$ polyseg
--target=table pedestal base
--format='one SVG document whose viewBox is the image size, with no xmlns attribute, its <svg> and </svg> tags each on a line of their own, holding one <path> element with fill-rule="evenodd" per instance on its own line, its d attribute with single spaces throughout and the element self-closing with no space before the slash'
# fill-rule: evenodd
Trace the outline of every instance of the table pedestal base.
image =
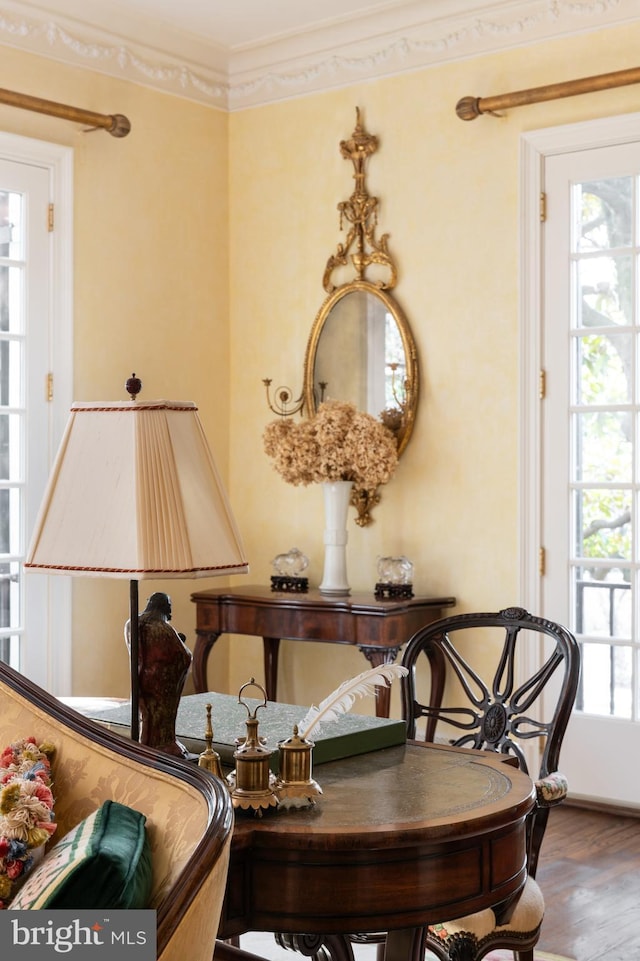
<svg viewBox="0 0 640 961">
<path fill-rule="evenodd" d="M 338 935 L 300 935 L 279 933 L 274 935 L 276 942 L 282 947 L 299 953 L 316 961 L 354 961 L 353 943 L 348 936 Z M 425 928 L 412 928 L 393 931 L 380 938 L 378 952 L 378 961 L 423 961 L 425 950 Z"/>
<path fill-rule="evenodd" d="M 340 935 L 300 935 L 279 933 L 274 935 L 276 942 L 282 947 L 299 953 L 306 957 L 310 957 L 317 961 L 354 961 L 354 953 L 348 937 Z"/>
</svg>

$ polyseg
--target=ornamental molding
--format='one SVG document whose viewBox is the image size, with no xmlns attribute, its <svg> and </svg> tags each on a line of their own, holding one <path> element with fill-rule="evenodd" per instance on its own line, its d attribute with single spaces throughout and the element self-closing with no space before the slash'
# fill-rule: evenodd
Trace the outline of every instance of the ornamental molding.
<svg viewBox="0 0 640 961">
<path fill-rule="evenodd" d="M 127 39 L 74 20 L 51 16 L 37 8 L 6 0 L 0 0 L 0 44 L 153 88 L 230 112 L 486 54 L 574 34 L 592 32 L 640 20 L 638 0 L 445 0 L 413 0 L 386 10 L 266 43 L 228 50 L 195 37 L 161 30 L 156 26 L 135 24 Z M 479 95 L 489 96 L 491 91 L 479 91 Z"/>
</svg>

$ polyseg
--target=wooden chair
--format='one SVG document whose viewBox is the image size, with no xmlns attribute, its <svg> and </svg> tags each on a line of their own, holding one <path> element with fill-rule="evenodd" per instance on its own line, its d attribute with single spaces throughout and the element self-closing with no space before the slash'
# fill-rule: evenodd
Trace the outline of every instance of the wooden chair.
<svg viewBox="0 0 640 961">
<path fill-rule="evenodd" d="M 528 857 L 528 879 L 517 900 L 465 917 L 428 925 L 425 944 L 441 961 L 478 961 L 493 949 L 511 949 L 517 961 L 533 961 L 544 911 L 544 900 L 534 877 L 550 808 L 566 797 L 567 783 L 559 771 L 560 750 L 577 691 L 580 667 L 580 651 L 573 634 L 558 624 L 530 614 L 520 607 L 511 607 L 496 613 L 463 614 L 441 619 L 418 631 L 407 644 L 402 661 L 409 673 L 402 680 L 402 700 L 408 738 L 447 742 L 456 746 L 500 752 L 513 757 L 520 768 L 531 774 L 536 784 L 537 801 L 527 825 Z M 535 770 L 530 771 L 524 744 L 535 745 Z M 498 633 L 500 642 L 496 670 L 488 668 Z M 527 663 L 543 663 L 525 680 L 520 680 Z M 421 666 L 430 668 L 425 686 L 421 686 Z"/>
<path fill-rule="evenodd" d="M 225 891 L 233 822 L 232 806 L 226 785 L 190 763 L 133 743 L 88 720 L 4 664 L 0 662 L 0 749 L 28 736 L 53 744 L 52 769 L 55 819 L 59 828 L 50 843 L 54 843 L 109 798 L 146 814 L 146 828 L 150 841 L 153 876 L 150 907 L 157 911 L 157 958 L 161 961 L 211 961 Z"/>
</svg>

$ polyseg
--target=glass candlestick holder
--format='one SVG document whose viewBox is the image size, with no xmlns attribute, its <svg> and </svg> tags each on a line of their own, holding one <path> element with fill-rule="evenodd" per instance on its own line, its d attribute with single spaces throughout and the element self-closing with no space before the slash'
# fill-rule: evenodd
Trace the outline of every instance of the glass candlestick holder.
<svg viewBox="0 0 640 961">
<path fill-rule="evenodd" d="M 377 558 L 377 570 L 378 578 L 374 592 L 377 599 L 392 598 L 413 598 L 413 564 L 405 555 L 395 557 L 389 556 Z"/>
<path fill-rule="evenodd" d="M 271 591 L 294 593 L 306 593 L 308 589 L 308 578 L 301 575 L 307 569 L 309 561 L 305 554 L 295 547 L 286 552 L 278 555 L 271 561 L 273 569 L 276 573 L 271 576 Z"/>
</svg>

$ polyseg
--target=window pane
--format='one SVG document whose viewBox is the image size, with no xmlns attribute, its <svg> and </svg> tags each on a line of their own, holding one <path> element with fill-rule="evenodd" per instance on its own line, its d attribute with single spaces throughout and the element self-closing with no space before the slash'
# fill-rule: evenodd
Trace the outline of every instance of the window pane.
<svg viewBox="0 0 640 961">
<path fill-rule="evenodd" d="M 24 298 L 23 293 L 24 271 L 20 268 L 0 264 L 0 332 L 22 333 L 24 326 L 23 322 L 24 314 Z"/>
<path fill-rule="evenodd" d="M 575 186 L 574 205 L 578 220 L 575 246 L 578 251 L 583 252 L 630 246 L 632 242 L 632 218 L 633 178 L 626 176 L 582 183 Z"/>
<path fill-rule="evenodd" d="M 20 407 L 22 403 L 22 370 L 23 348 L 22 342 L 13 340 L 0 340 L 0 406 Z"/>
<path fill-rule="evenodd" d="M 20 585 L 19 566 L 18 562 L 5 562 L 0 564 L 0 629 L 20 627 Z"/>
<path fill-rule="evenodd" d="M 600 559 L 622 559 L 629 560 L 631 556 L 631 496 L 629 491 L 599 488 L 574 491 L 574 511 L 576 552 L 579 556 Z"/>
<path fill-rule="evenodd" d="M 632 648 L 627 646 L 613 646 L 582 643 L 582 666 L 581 689 L 577 707 L 588 713 L 621 718 L 631 718 L 631 710 Z"/>
<path fill-rule="evenodd" d="M 597 327 L 615 325 L 626 325 L 632 322 L 632 261 L 629 255 L 603 256 L 585 258 L 578 261 L 576 273 L 576 318 L 575 322 L 578 327 Z"/>
<path fill-rule="evenodd" d="M 14 192 L 0 190 L 0 256 L 13 259 L 22 259 L 24 255 L 24 226 L 23 199 L 22 195 Z"/>
<path fill-rule="evenodd" d="M 576 633 L 597 637 L 631 638 L 632 625 L 631 616 L 631 574 L 629 569 L 584 566 L 574 569 L 575 582 L 574 587 L 576 603 Z"/>
<path fill-rule="evenodd" d="M 0 661 L 8 664 L 16 670 L 20 670 L 20 635 L 4 636 L 0 636 Z"/>
<path fill-rule="evenodd" d="M 0 414 L 0 480 L 14 481 L 21 480 L 23 460 L 21 445 L 22 438 L 21 429 L 21 421 L 19 415 Z"/>
<path fill-rule="evenodd" d="M 627 403 L 631 400 L 630 377 L 633 361 L 633 342 L 631 334 L 616 333 L 618 334 L 589 334 L 575 338 L 577 353 L 577 369 L 576 401 L 580 404 L 612 404 Z"/>
<path fill-rule="evenodd" d="M 15 488 L 0 489 L 0 554 L 18 554 L 20 550 L 20 514 L 21 502 L 19 489 Z"/>
<path fill-rule="evenodd" d="M 575 477 L 577 481 L 598 482 L 615 482 L 632 483 L 632 458 L 633 448 L 630 433 L 631 415 L 626 412 L 601 411 L 603 412 L 581 413 L 574 415 L 575 446 Z"/>
</svg>

